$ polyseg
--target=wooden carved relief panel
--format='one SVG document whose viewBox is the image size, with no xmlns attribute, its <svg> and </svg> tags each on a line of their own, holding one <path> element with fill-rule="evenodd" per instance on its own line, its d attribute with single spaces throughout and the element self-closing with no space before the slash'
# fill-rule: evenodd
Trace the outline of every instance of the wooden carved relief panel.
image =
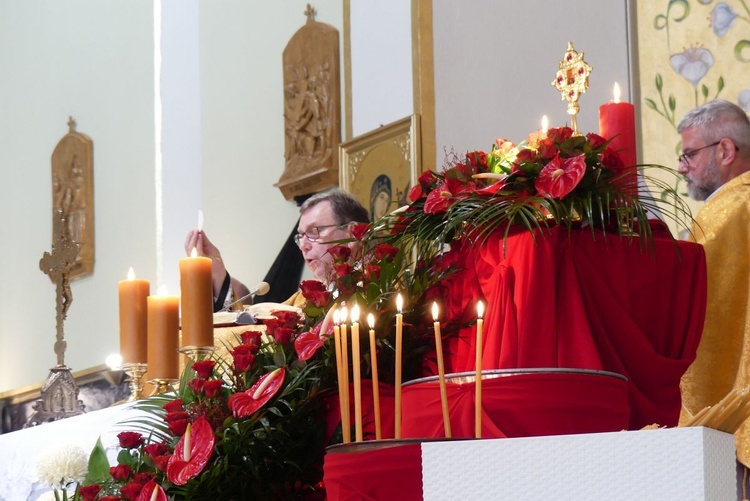
<svg viewBox="0 0 750 501">
<path fill-rule="evenodd" d="M 339 43 L 338 31 L 330 25 L 314 21 L 314 11 L 308 4 L 307 23 L 292 36 L 283 53 L 284 114 L 285 136 L 285 170 L 276 185 L 287 199 L 316 192 L 338 185 L 338 149 L 341 125 L 340 100 Z"/>
<path fill-rule="evenodd" d="M 76 123 L 71 116 L 68 122 L 69 131 L 59 142 L 55 148 L 51 157 L 52 171 L 52 210 L 53 218 L 59 216 L 57 211 L 61 211 L 65 221 L 64 231 L 68 239 L 78 244 L 80 251 L 70 271 L 69 278 L 73 279 L 92 274 L 95 257 L 94 222 L 93 148 L 93 142 L 88 136 L 76 131 Z"/>
</svg>

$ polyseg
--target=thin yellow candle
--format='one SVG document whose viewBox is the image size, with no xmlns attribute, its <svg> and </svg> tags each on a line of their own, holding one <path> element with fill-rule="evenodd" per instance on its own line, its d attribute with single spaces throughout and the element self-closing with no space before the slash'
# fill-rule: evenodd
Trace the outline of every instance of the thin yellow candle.
<svg viewBox="0 0 750 501">
<path fill-rule="evenodd" d="M 395 424 L 394 435 L 396 439 L 401 439 L 402 391 L 402 355 L 403 345 L 402 341 L 403 319 L 402 311 L 403 309 L 403 299 L 401 294 L 397 294 L 396 301 L 397 312 L 396 316 L 395 365 L 394 401 L 395 411 Z"/>
<path fill-rule="evenodd" d="M 341 311 L 341 325 L 340 323 L 341 337 L 342 365 L 342 378 L 343 386 L 340 390 L 340 398 L 343 398 L 344 404 L 344 412 L 342 416 L 342 424 L 343 442 L 347 443 L 351 442 L 351 424 L 349 398 L 349 376 L 347 328 L 346 323 L 348 319 L 348 309 L 342 306 Z"/>
<path fill-rule="evenodd" d="M 336 361 L 337 379 L 339 394 L 340 415 L 342 422 L 342 433 L 344 428 L 343 423 L 343 417 L 345 413 L 345 401 L 343 397 L 344 379 L 341 343 L 340 326 L 341 314 L 338 308 L 333 312 L 334 330 L 334 337 Z"/>
<path fill-rule="evenodd" d="M 351 331 L 352 341 L 352 363 L 354 390 L 355 424 L 355 441 L 359 442 L 363 441 L 362 416 L 361 374 L 360 357 L 359 320 L 360 308 L 356 303 L 351 312 L 352 332 Z"/>
<path fill-rule="evenodd" d="M 482 301 L 477 302 L 477 327 L 476 350 L 475 373 L 475 438 L 481 438 L 482 418 L 482 362 L 483 340 L 483 325 L 484 305 Z"/>
<path fill-rule="evenodd" d="M 118 285 L 119 299 L 120 348 L 123 363 L 147 363 L 147 300 L 150 290 L 149 280 L 136 279 L 132 266 L 128 272 L 127 280 L 120 281 Z"/>
<path fill-rule="evenodd" d="M 434 328 L 436 347 L 436 352 L 438 367 L 439 384 L 440 388 L 441 400 L 445 434 L 446 438 L 451 438 L 451 428 L 448 404 L 447 389 L 445 378 L 445 374 L 440 326 L 437 303 L 433 301 L 432 311 L 434 322 Z"/>
<path fill-rule="evenodd" d="M 371 312 L 367 317 L 369 326 L 369 335 L 372 375 L 373 397 L 376 440 L 380 440 L 382 437 L 382 432 L 380 412 L 379 385 L 377 358 L 377 350 L 374 326 L 375 328 L 375 321 L 374 316 Z"/>
</svg>

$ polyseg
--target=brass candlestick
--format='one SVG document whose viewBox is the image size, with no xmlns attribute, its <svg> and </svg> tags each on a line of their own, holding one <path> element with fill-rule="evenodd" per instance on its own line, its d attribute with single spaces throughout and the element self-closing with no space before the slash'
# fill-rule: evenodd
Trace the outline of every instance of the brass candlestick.
<svg viewBox="0 0 750 501">
<path fill-rule="evenodd" d="M 171 392 L 175 391 L 173 384 L 178 381 L 177 379 L 163 378 L 155 378 L 147 381 L 156 388 L 154 394 L 158 395 L 162 395 Z"/>
<path fill-rule="evenodd" d="M 131 402 L 142 398 L 143 394 L 143 378 L 147 371 L 147 364 L 143 363 L 123 363 L 123 369 L 130 377 L 129 386 L 131 394 L 127 401 Z"/>
<path fill-rule="evenodd" d="M 193 363 L 210 358 L 210 357 L 217 348 L 214 346 L 186 346 L 179 349 L 178 351 L 186 355 L 190 360 Z"/>
</svg>

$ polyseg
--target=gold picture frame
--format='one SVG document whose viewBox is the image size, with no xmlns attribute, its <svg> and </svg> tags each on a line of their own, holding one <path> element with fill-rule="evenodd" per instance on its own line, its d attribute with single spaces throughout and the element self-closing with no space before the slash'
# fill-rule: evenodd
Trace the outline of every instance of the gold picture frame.
<svg viewBox="0 0 750 501">
<path fill-rule="evenodd" d="M 373 220 L 407 203 L 409 190 L 415 185 L 421 172 L 420 123 L 418 114 L 414 114 L 359 136 L 341 144 L 339 148 L 339 183 L 341 188 L 351 194 L 365 206 Z"/>
</svg>

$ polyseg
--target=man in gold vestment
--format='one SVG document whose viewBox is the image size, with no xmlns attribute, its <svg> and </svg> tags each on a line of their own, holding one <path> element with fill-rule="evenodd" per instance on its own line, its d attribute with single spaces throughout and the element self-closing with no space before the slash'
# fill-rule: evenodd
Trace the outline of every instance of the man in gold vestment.
<svg viewBox="0 0 750 501">
<path fill-rule="evenodd" d="M 682 378 L 683 420 L 708 406 L 713 406 L 733 390 L 740 390 L 750 386 L 750 122 L 742 108 L 723 100 L 713 100 L 692 110 L 679 123 L 683 152 L 679 159 L 678 172 L 684 176 L 690 198 L 707 201 L 696 217 L 691 238 L 704 246 L 707 262 L 708 280 L 706 320 L 696 359 Z M 736 431 L 738 460 L 750 467 L 750 419 Z"/>
</svg>

